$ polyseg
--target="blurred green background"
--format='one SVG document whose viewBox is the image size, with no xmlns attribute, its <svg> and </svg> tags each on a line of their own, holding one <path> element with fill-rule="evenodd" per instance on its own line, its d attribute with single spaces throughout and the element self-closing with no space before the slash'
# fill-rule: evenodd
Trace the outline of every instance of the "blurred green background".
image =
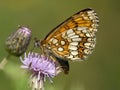
<svg viewBox="0 0 120 90">
<path fill-rule="evenodd" d="M 94 9 L 98 14 L 100 21 L 99 29 L 97 35 L 97 42 L 95 50 L 93 54 L 89 57 L 87 61 L 83 62 L 70 62 L 70 71 L 69 75 L 67 75 L 61 74 L 53 79 L 54 83 L 52 84 L 47 81 L 45 84 L 45 90 L 120 90 L 120 36 L 120 4 L 119 6 L 120 1 L 116 0 L 49 0 L 15 0 L 0 0 L 0 60 L 1 62 L 3 58 L 7 56 L 7 53 L 4 48 L 4 42 L 8 36 L 10 34 L 16 30 L 18 26 L 19 25 L 28 26 L 32 31 L 33 38 L 34 37 L 38 37 L 39 39 L 43 39 L 52 29 L 62 22 L 67 18 L 77 12 L 83 9 L 90 7 Z M 24 71 L 20 68 L 21 63 L 18 58 L 17 58 L 13 56 L 9 58 L 9 62 L 8 63 L 3 70 L 0 71 L 0 90 L 29 90 L 28 85 L 28 78 Z"/>
</svg>

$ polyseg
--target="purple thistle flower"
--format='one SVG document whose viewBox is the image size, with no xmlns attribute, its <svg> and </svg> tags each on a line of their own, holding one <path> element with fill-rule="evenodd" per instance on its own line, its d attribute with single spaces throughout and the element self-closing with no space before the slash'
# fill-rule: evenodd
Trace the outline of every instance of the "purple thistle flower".
<svg viewBox="0 0 120 90">
<path fill-rule="evenodd" d="M 20 56 L 20 59 L 23 64 L 21 67 L 25 69 L 29 69 L 27 70 L 31 71 L 32 74 L 30 78 L 30 85 L 32 88 L 32 90 L 44 90 L 44 85 L 43 85 L 46 79 L 46 77 L 48 77 L 50 81 L 51 82 L 52 82 L 51 78 L 55 77 L 59 72 L 61 72 L 60 68 L 57 66 L 56 65 L 54 61 L 48 58 L 43 55 L 39 55 L 38 53 L 28 53 L 28 55 L 26 55 L 26 52 L 23 60 Z"/>
</svg>

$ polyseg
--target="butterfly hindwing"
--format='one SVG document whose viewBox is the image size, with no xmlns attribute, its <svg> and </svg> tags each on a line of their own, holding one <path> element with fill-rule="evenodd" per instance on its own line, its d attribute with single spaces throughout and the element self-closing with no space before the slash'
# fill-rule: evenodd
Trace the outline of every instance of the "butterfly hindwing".
<svg viewBox="0 0 120 90">
<path fill-rule="evenodd" d="M 94 10 L 87 8 L 89 9 L 85 9 L 75 14 L 66 20 L 55 28 L 47 35 L 43 41 L 41 41 L 41 45 L 47 50 L 50 50 L 51 52 L 52 53 L 59 58 L 66 60 L 70 60 L 74 61 L 83 60 L 89 55 L 90 55 L 95 47 L 96 41 L 96 35 L 98 23 L 99 21 L 97 16 Z"/>
</svg>

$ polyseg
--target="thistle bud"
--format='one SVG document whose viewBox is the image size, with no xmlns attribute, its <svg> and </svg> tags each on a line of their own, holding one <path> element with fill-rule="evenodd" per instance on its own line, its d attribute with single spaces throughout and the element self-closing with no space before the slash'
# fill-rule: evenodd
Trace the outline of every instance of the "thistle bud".
<svg viewBox="0 0 120 90">
<path fill-rule="evenodd" d="M 30 30 L 26 27 L 19 27 L 18 30 L 17 30 L 9 36 L 5 42 L 5 47 L 7 51 L 11 54 L 18 56 L 19 56 L 25 52 L 30 42 L 31 38 L 31 30 Z"/>
</svg>

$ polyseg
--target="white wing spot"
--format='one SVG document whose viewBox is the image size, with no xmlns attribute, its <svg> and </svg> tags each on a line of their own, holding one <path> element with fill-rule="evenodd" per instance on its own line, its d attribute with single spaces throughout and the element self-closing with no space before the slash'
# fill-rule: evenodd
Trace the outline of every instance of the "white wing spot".
<svg viewBox="0 0 120 90">
<path fill-rule="evenodd" d="M 74 56 L 70 54 L 67 58 L 68 58 L 72 59 L 73 57 Z"/>
<path fill-rule="evenodd" d="M 55 44 L 59 41 L 57 39 L 53 39 L 52 42 L 54 44 Z"/>
<path fill-rule="evenodd" d="M 77 50 L 75 51 L 71 51 L 71 54 L 74 55 L 78 55 L 78 51 Z"/>
<path fill-rule="evenodd" d="M 58 51 L 63 51 L 64 50 L 61 46 L 60 48 L 59 46 Z"/>
<path fill-rule="evenodd" d="M 82 40 L 81 38 L 75 38 L 71 39 L 74 41 L 78 41 L 78 42 Z"/>
<path fill-rule="evenodd" d="M 75 35 L 70 37 L 71 39 L 74 38 L 78 38 L 79 36 L 80 35 Z"/>
<path fill-rule="evenodd" d="M 73 31 L 74 30 L 70 29 L 67 31 L 67 35 L 71 33 L 73 33 Z"/>
<path fill-rule="evenodd" d="M 68 37 L 74 36 L 75 35 L 74 31 L 73 33 L 68 34 Z"/>
<path fill-rule="evenodd" d="M 76 50 L 79 49 L 75 46 L 71 45 L 70 44 L 68 48 L 71 50 Z"/>
<path fill-rule="evenodd" d="M 93 41 L 92 38 L 88 38 L 87 40 L 88 42 L 92 42 Z"/>
<path fill-rule="evenodd" d="M 86 33 L 87 38 L 88 37 L 91 37 L 90 33 Z"/>
<path fill-rule="evenodd" d="M 84 44 L 86 48 L 90 48 L 91 44 L 92 43 L 84 43 Z"/>
<path fill-rule="evenodd" d="M 73 45 L 77 46 L 78 44 L 78 42 L 71 42 L 70 45 L 72 45 L 75 46 Z"/>
<path fill-rule="evenodd" d="M 84 33 L 86 33 L 89 32 L 85 29 L 81 31 Z"/>
<path fill-rule="evenodd" d="M 62 40 L 61 43 L 61 45 L 65 45 L 65 41 Z"/>
<path fill-rule="evenodd" d="M 84 49 L 84 53 L 87 54 L 91 54 L 91 50 L 89 49 Z"/>
</svg>

